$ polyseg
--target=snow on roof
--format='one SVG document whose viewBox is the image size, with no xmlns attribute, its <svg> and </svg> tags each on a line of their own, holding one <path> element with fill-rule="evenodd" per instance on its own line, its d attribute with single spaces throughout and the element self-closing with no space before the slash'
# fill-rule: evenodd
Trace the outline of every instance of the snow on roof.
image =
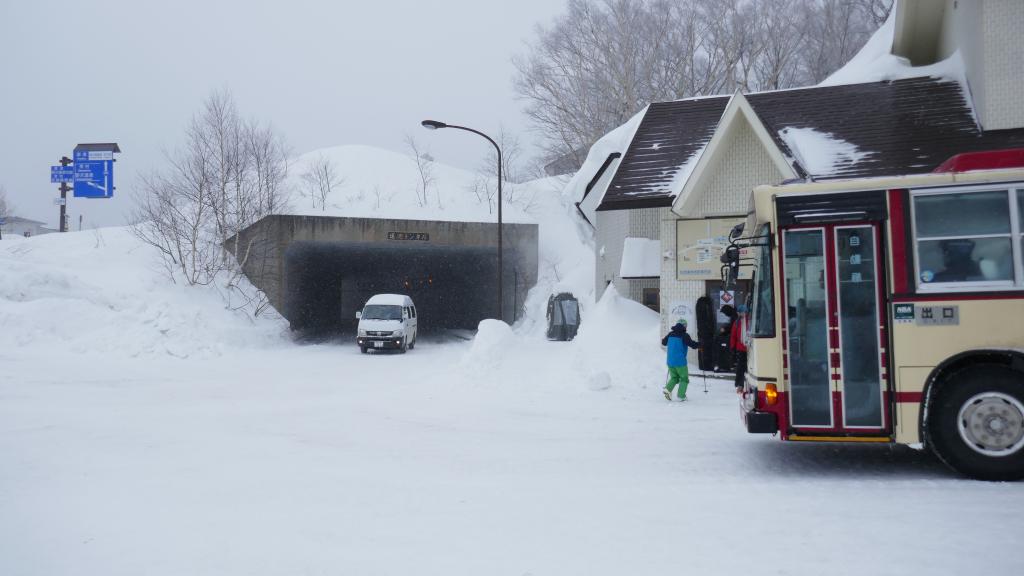
<svg viewBox="0 0 1024 576">
<path fill-rule="evenodd" d="M 874 155 L 874 152 L 861 151 L 856 145 L 837 137 L 830 133 L 821 132 L 812 128 L 800 128 L 788 127 L 779 131 L 779 136 L 787 145 L 800 165 L 811 174 L 822 176 L 834 174 L 842 167 L 848 167 Z"/>
<path fill-rule="evenodd" d="M 691 174 L 707 144 L 711 139 L 731 96 L 710 96 L 650 104 L 628 147 L 601 203 L 600 210 L 670 206 Z"/>
<path fill-rule="evenodd" d="M 593 211 L 604 197 L 606 186 L 600 189 L 596 186 L 588 192 L 585 188 L 595 177 L 610 155 L 614 153 L 624 154 L 645 115 L 648 108 L 645 107 L 626 122 L 604 135 L 592 145 L 586 159 L 580 169 L 569 181 L 566 186 L 565 195 L 581 203 L 581 208 L 593 222 Z M 603 178 L 606 182 L 609 178 Z"/>
<path fill-rule="evenodd" d="M 977 121 L 967 82 L 965 65 L 959 49 L 946 59 L 931 65 L 916 67 L 912 66 L 909 59 L 892 54 L 897 10 L 893 9 L 885 23 L 880 27 L 850 61 L 823 81 L 818 86 L 831 86 L 922 77 L 930 77 L 958 82 L 971 110 L 977 125 Z"/>
<path fill-rule="evenodd" d="M 625 238 L 619 276 L 623 278 L 647 278 L 660 277 L 661 269 L 661 245 L 660 240 L 653 240 L 645 238 Z"/>
<path fill-rule="evenodd" d="M 487 199 L 480 197 L 472 190 L 478 176 L 473 172 L 435 162 L 431 162 L 434 181 L 428 187 L 426 204 L 419 199 L 418 188 L 421 182 L 415 159 L 410 155 L 363 145 L 345 145 L 311 151 L 296 158 L 290 172 L 291 183 L 298 193 L 293 196 L 290 209 L 286 213 L 292 215 L 433 220 L 468 222 L 492 222 L 496 220 L 495 206 L 489 205 Z M 302 176 L 320 157 L 329 160 L 333 165 L 337 182 L 322 208 L 318 198 L 315 203 Z M 502 220 L 511 223 L 531 223 L 535 221 L 516 206 L 508 203 L 506 198 Z"/>
<path fill-rule="evenodd" d="M 402 306 L 406 303 L 406 299 L 410 297 L 405 295 L 393 294 L 378 294 L 371 297 L 366 304 L 387 305 L 393 305 Z"/>
</svg>

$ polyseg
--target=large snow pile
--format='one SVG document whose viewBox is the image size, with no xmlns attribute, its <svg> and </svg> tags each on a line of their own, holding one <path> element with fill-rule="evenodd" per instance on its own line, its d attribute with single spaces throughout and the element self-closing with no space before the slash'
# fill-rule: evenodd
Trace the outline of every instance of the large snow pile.
<svg viewBox="0 0 1024 576">
<path fill-rule="evenodd" d="M 433 161 L 429 162 L 432 181 L 428 184 L 425 202 L 419 195 L 422 181 L 416 161 L 412 156 L 369 146 L 345 145 L 311 151 L 296 158 L 292 168 L 292 185 L 298 192 L 293 199 L 289 213 L 301 215 L 407 219 L 429 219 L 458 221 L 492 222 L 496 220 L 496 198 L 488 200 L 485 195 L 473 192 L 478 174 Z M 335 185 L 324 203 L 312 198 L 303 176 L 320 159 L 328 160 L 335 173 Z M 502 219 L 507 222 L 533 222 L 516 203 L 505 202 Z"/>
<path fill-rule="evenodd" d="M 481 321 L 477 335 L 462 361 L 463 372 L 471 379 L 476 377 L 485 385 L 491 385 L 510 390 L 521 390 L 527 387 L 556 387 L 598 391 L 610 388 L 634 390 L 664 384 L 664 356 L 659 344 L 660 316 L 637 302 L 621 297 L 611 285 L 598 302 L 582 308 L 580 331 L 572 342 L 552 342 L 527 331 L 514 331 L 504 323 L 494 320 Z"/>
<path fill-rule="evenodd" d="M 855 145 L 831 134 L 818 131 L 812 128 L 798 128 L 788 127 L 779 131 L 779 135 L 793 153 L 797 161 L 811 174 L 815 176 L 823 176 L 833 174 L 840 168 L 846 167 L 859 162 L 872 156 L 874 152 L 862 151 Z"/>
<path fill-rule="evenodd" d="M 229 310 L 216 286 L 190 287 L 169 281 L 153 248 L 140 242 L 128 228 L 105 228 L 92 231 L 45 235 L 30 238 L 6 237 L 0 243 L 0 355 L 20 350 L 59 357 L 68 353 L 110 356 L 162 356 L 185 357 L 220 355 L 226 348 L 258 346 L 280 342 L 284 324 L 279 319 L 263 318 L 254 321 L 245 312 Z"/>
</svg>

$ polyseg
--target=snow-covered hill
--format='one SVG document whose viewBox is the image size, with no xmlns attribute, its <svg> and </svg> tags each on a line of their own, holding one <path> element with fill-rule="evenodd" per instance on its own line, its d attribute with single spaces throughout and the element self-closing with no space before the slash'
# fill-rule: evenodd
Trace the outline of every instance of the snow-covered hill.
<svg viewBox="0 0 1024 576">
<path fill-rule="evenodd" d="M 26 353 L 59 358 L 66 354 L 93 354 L 99 357 L 168 355 L 181 358 L 220 355 L 226 348 L 270 346 L 282 342 L 284 324 L 279 318 L 263 317 L 253 320 L 244 312 L 230 310 L 216 287 L 175 284 L 168 279 L 153 248 L 140 242 L 127 227 L 44 235 L 30 238 L 6 237 L 0 242 L 0 356 Z"/>
<path fill-rule="evenodd" d="M 357 217 L 491 222 L 496 219 L 496 204 L 474 193 L 473 185 L 478 176 L 473 172 L 431 161 L 433 182 L 428 185 L 426 202 L 419 198 L 419 190 L 422 183 L 416 162 L 412 156 L 369 146 L 345 145 L 311 151 L 295 158 L 291 170 L 291 185 L 295 191 L 289 212 L 294 214 Z M 320 158 L 328 161 L 334 170 L 336 181 L 324 204 L 311 196 L 303 177 Z M 533 222 L 525 213 L 520 203 L 506 203 L 502 218 L 508 222 Z"/>
</svg>

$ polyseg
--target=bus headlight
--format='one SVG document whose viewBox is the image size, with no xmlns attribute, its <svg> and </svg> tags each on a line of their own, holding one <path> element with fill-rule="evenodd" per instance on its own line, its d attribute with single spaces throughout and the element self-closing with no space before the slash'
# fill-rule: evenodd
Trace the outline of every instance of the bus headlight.
<svg viewBox="0 0 1024 576">
<path fill-rule="evenodd" d="M 766 401 L 767 405 L 772 406 L 776 405 L 778 402 L 778 393 L 776 384 L 770 383 L 766 385 L 765 393 Z"/>
</svg>

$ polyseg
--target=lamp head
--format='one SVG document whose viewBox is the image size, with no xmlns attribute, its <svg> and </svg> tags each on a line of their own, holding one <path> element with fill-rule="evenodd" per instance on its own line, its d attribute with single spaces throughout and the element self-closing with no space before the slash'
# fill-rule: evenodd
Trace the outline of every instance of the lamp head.
<svg viewBox="0 0 1024 576">
<path fill-rule="evenodd" d="M 434 130 L 448 127 L 448 125 L 442 122 L 431 120 L 425 120 L 421 122 L 422 126 L 430 130 Z"/>
</svg>

